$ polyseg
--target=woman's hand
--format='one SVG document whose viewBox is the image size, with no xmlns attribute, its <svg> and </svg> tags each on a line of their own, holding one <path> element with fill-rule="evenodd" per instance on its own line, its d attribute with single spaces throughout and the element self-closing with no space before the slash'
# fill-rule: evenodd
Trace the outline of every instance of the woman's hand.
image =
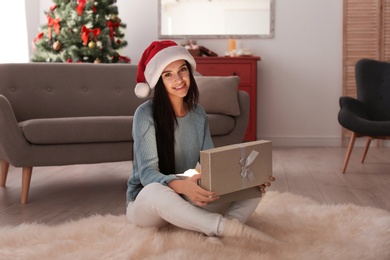
<svg viewBox="0 0 390 260">
<path fill-rule="evenodd" d="M 266 187 L 270 187 L 271 185 L 272 184 L 270 183 L 276 180 L 274 176 L 269 176 L 269 180 L 271 181 L 271 182 L 268 182 L 265 183 L 259 186 L 261 192 L 264 194 L 266 193 Z"/>
<path fill-rule="evenodd" d="M 214 193 L 216 192 L 208 191 L 204 189 L 198 185 L 198 181 L 200 180 L 201 176 L 200 174 L 196 174 L 184 180 L 176 180 L 169 182 L 168 186 L 173 189 L 176 193 L 185 195 L 190 201 L 199 206 L 205 206 L 210 203 L 220 198 Z"/>
</svg>

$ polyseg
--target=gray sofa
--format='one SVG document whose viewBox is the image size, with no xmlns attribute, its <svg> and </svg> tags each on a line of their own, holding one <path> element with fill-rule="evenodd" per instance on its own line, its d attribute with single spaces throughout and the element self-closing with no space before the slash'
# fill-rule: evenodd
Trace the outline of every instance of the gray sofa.
<svg viewBox="0 0 390 260">
<path fill-rule="evenodd" d="M 0 64 L 0 156 L 2 167 L 0 178 L 0 186 L 5 187 L 9 164 L 22 169 L 22 187 L 21 204 L 27 203 L 33 166 L 53 166 L 125 161 L 132 160 L 132 117 L 137 106 L 146 100 L 137 99 L 134 93 L 137 66 L 129 64 L 80 64 L 48 63 L 27 63 L 25 64 Z M 242 142 L 247 128 L 249 115 L 249 97 L 247 93 L 237 90 L 239 78 L 235 77 L 208 77 L 196 76 L 200 92 L 200 104 L 204 107 L 209 119 L 210 129 L 215 147 Z"/>
</svg>

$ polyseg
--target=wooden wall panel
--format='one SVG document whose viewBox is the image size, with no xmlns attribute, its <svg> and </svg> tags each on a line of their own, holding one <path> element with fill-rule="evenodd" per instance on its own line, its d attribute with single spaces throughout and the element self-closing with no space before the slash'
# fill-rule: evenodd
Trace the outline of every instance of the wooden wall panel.
<svg viewBox="0 0 390 260">
<path fill-rule="evenodd" d="M 356 97 L 356 89 L 354 73 L 354 67 L 357 61 L 362 58 L 366 58 L 379 59 L 380 55 L 380 37 L 381 33 L 379 29 L 381 24 L 380 14 L 381 4 L 381 0 L 344 0 L 344 8 L 343 49 L 343 60 L 344 78 L 343 95 Z"/>
<path fill-rule="evenodd" d="M 390 0 L 344 0 L 343 21 L 343 90 L 342 95 L 347 96 L 356 97 L 355 65 L 357 61 L 363 58 L 367 58 L 379 60 L 390 60 Z M 342 128 L 342 145 L 345 146 L 345 137 L 350 136 L 350 131 Z"/>
<path fill-rule="evenodd" d="M 382 41 L 381 52 L 381 60 L 388 61 L 390 61 L 390 0 L 387 0 L 382 2 L 382 33 L 381 37 Z"/>
</svg>

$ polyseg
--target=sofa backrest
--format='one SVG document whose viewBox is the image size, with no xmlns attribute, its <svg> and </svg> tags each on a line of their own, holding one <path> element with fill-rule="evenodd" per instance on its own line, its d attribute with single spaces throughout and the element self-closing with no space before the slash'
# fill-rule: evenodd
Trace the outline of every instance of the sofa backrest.
<svg viewBox="0 0 390 260">
<path fill-rule="evenodd" d="M 137 65 L 127 64 L 78 64 L 56 63 L 27 63 L 23 64 L 0 64 L 0 94 L 5 96 L 10 102 L 16 115 L 17 121 L 22 121 L 35 118 L 50 118 L 84 116 L 94 116 L 133 115 L 135 110 L 141 103 L 145 101 L 137 98 L 134 93 Z"/>
<path fill-rule="evenodd" d="M 0 64 L 0 94 L 5 96 L 11 104 L 18 122 L 30 119 L 43 118 L 75 117 L 86 116 L 122 116 L 133 115 L 136 109 L 146 99 L 140 99 L 135 96 L 134 89 L 136 83 L 137 65 L 129 64 L 95 64 L 85 63 L 81 64 L 53 63 L 25 63 L 21 64 Z M 200 94 L 199 102 L 204 108 L 207 113 L 216 114 L 223 114 L 237 117 L 240 113 L 237 95 L 239 78 L 235 76 L 227 77 L 212 77 L 196 76 Z"/>
</svg>

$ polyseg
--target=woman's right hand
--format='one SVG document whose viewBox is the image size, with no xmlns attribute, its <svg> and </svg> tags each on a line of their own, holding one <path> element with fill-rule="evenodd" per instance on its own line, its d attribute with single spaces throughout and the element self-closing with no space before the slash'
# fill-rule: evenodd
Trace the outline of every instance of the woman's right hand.
<svg viewBox="0 0 390 260">
<path fill-rule="evenodd" d="M 169 182 L 168 186 L 173 189 L 176 193 L 185 195 L 191 202 L 198 206 L 205 206 L 209 203 L 215 201 L 220 198 L 214 193 L 216 192 L 208 191 L 204 189 L 198 185 L 198 181 L 200 180 L 201 176 L 200 174 L 196 174 L 184 180 L 174 180 Z"/>
</svg>

